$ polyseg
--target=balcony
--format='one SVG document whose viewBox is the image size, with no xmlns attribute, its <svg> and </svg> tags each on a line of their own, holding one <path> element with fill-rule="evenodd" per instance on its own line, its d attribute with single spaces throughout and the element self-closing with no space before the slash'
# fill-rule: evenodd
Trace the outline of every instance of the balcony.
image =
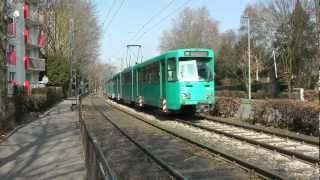
<svg viewBox="0 0 320 180">
<path fill-rule="evenodd" d="M 28 71 L 30 66 L 30 58 L 27 56 L 25 56 L 24 59 L 24 65 L 25 71 Z"/>
<path fill-rule="evenodd" d="M 23 32 L 23 37 L 25 44 L 28 44 L 29 43 L 30 35 L 29 30 L 25 29 Z"/>
<path fill-rule="evenodd" d="M 31 94 L 31 89 L 30 82 L 27 80 L 25 80 L 24 85 L 25 90 L 26 94 L 26 96 L 30 96 Z"/>
<path fill-rule="evenodd" d="M 45 59 L 36 58 L 34 57 L 30 57 L 29 66 L 28 70 L 31 71 L 45 71 Z"/>
<path fill-rule="evenodd" d="M 44 0 L 25 0 L 25 2 L 31 4 L 39 3 Z"/>
<path fill-rule="evenodd" d="M 41 35 L 38 37 L 38 45 L 39 47 L 44 48 L 45 44 L 45 36 Z"/>
<path fill-rule="evenodd" d="M 10 23 L 7 25 L 7 34 L 9 37 L 13 37 L 16 36 L 16 23 L 14 22 Z"/>
<path fill-rule="evenodd" d="M 24 4 L 23 7 L 23 13 L 24 19 L 28 19 L 30 16 L 30 8 L 28 4 Z"/>
<path fill-rule="evenodd" d="M 11 65 L 16 65 L 17 57 L 16 58 L 16 53 L 14 52 L 8 52 L 7 56 L 8 58 L 8 64 Z"/>
<path fill-rule="evenodd" d="M 27 39 L 27 44 L 26 42 L 27 48 L 28 49 L 33 49 L 40 48 L 44 48 L 45 44 L 45 36 L 41 35 L 40 36 L 36 37 L 38 36 L 31 36 L 28 38 Z"/>
</svg>

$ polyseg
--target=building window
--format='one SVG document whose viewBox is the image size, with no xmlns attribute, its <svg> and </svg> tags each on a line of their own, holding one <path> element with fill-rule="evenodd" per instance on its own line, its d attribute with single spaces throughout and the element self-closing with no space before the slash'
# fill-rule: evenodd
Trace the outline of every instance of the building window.
<svg viewBox="0 0 320 180">
<path fill-rule="evenodd" d="M 14 52 L 15 50 L 15 46 L 11 44 L 9 44 L 9 52 Z"/>
<path fill-rule="evenodd" d="M 15 79 L 15 72 L 10 72 L 9 75 L 9 81 L 14 81 Z"/>
<path fill-rule="evenodd" d="M 31 53 L 30 49 L 26 49 L 25 53 L 26 51 L 25 55 L 27 56 L 30 56 L 31 54 Z"/>
<path fill-rule="evenodd" d="M 28 73 L 26 73 L 26 80 L 31 81 L 31 75 L 28 71 Z"/>
</svg>

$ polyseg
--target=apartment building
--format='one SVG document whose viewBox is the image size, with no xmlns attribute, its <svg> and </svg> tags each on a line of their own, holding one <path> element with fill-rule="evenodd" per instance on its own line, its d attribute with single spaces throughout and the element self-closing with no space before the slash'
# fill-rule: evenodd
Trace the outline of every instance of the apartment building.
<svg viewBox="0 0 320 180">
<path fill-rule="evenodd" d="M 7 14 L 6 18 L 7 28 L 7 67 L 8 89 L 8 95 L 13 94 L 13 85 L 24 86 L 28 94 L 30 94 L 32 88 L 39 87 L 43 74 L 44 74 L 46 61 L 42 58 L 44 50 L 43 50 L 45 43 L 45 38 L 42 31 L 42 27 L 45 20 L 45 16 L 44 11 L 42 11 L 39 5 L 42 1 L 40 0 L 6 0 L 6 4 Z"/>
</svg>

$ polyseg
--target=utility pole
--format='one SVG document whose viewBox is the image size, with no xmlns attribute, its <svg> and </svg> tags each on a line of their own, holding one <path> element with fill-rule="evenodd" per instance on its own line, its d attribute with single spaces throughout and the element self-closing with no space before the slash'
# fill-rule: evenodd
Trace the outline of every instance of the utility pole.
<svg viewBox="0 0 320 180">
<path fill-rule="evenodd" d="M 250 22 L 249 15 L 247 19 L 248 21 L 247 20 L 248 28 L 248 85 L 249 83 L 248 92 L 249 90 L 248 97 L 250 101 L 251 99 L 251 56 L 250 41 Z"/>
<path fill-rule="evenodd" d="M 256 81 L 259 81 L 259 66 L 257 58 L 256 61 Z"/>
<path fill-rule="evenodd" d="M 247 26 L 248 42 L 248 99 L 251 100 L 251 56 L 250 41 L 250 20 L 249 16 L 242 16 L 242 19 L 247 20 Z"/>
<path fill-rule="evenodd" d="M 72 92 L 72 86 L 74 73 L 73 70 L 73 49 L 74 45 L 73 47 L 74 35 L 74 23 L 73 19 L 70 19 L 69 23 L 70 23 L 69 40 L 69 97 L 71 97 L 73 93 Z"/>
<path fill-rule="evenodd" d="M 319 63 L 318 72 L 318 95 L 319 105 L 320 103 L 320 0 L 315 0 L 316 14 L 316 29 L 317 27 L 316 33 L 317 31 L 318 44 L 317 61 Z M 320 119 L 320 112 L 319 114 L 319 121 Z"/>
<path fill-rule="evenodd" d="M 275 50 L 273 48 L 272 54 L 274 62 L 274 66 L 275 76 L 276 80 L 278 78 L 277 67 L 275 54 Z"/>
</svg>

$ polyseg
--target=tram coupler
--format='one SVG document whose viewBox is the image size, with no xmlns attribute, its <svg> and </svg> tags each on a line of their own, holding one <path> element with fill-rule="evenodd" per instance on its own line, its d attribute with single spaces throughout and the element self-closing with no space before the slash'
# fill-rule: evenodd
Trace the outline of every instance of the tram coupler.
<svg viewBox="0 0 320 180">
<path fill-rule="evenodd" d="M 210 109 L 210 104 L 206 103 L 198 103 L 196 106 L 196 112 L 199 113 L 208 113 Z"/>
</svg>

